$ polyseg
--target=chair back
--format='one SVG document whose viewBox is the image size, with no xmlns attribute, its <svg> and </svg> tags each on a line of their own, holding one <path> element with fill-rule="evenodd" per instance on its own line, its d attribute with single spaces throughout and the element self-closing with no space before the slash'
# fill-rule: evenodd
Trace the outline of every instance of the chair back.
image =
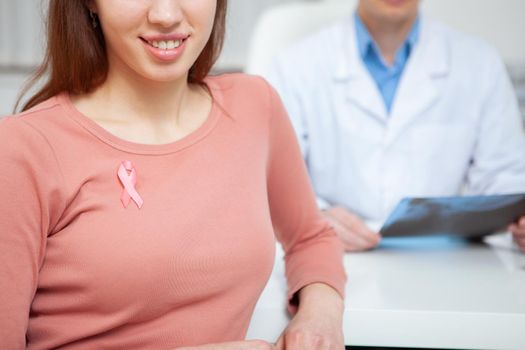
<svg viewBox="0 0 525 350">
<path fill-rule="evenodd" d="M 264 74 L 268 68 L 276 54 L 301 38 L 316 31 L 329 24 L 349 15 L 355 7 L 357 2 L 356 0 L 323 0 L 325 1 L 297 2 L 288 3 L 270 7 L 262 14 L 255 28 L 250 45 L 246 67 L 244 71 L 250 74 Z M 313 46 L 312 50 L 317 49 Z"/>
</svg>

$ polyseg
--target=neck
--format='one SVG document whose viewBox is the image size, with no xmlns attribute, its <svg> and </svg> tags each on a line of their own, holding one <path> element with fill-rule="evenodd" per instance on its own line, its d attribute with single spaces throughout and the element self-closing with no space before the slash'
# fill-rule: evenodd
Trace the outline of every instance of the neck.
<svg viewBox="0 0 525 350">
<path fill-rule="evenodd" d="M 175 81 L 165 82 L 154 81 L 144 78 L 137 74 L 124 74 L 120 71 L 114 72 L 110 71 L 104 84 L 89 94 L 74 96 L 73 102 L 80 112 L 123 139 L 143 143 L 158 144 L 170 142 L 180 139 L 194 131 L 203 124 L 209 115 L 212 105 L 212 98 L 206 89 L 196 84 L 188 84 L 186 75 Z"/>
<path fill-rule="evenodd" d="M 361 8 L 358 8 L 358 13 L 361 19 L 380 50 L 383 60 L 390 65 L 392 65 L 394 61 L 396 53 L 406 39 L 417 17 L 417 14 L 408 20 L 395 22 L 391 22 L 367 16 L 363 12 Z"/>
<path fill-rule="evenodd" d="M 110 71 L 105 83 L 92 94 L 101 104 L 107 112 L 106 115 L 112 119 L 121 119 L 128 122 L 133 121 L 148 121 L 152 123 L 171 121 L 181 122 L 182 111 L 189 101 L 191 89 L 186 80 L 186 76 L 176 81 L 163 83 L 161 82 L 153 82 L 131 74 L 125 77 L 121 74 L 114 74 Z"/>
</svg>

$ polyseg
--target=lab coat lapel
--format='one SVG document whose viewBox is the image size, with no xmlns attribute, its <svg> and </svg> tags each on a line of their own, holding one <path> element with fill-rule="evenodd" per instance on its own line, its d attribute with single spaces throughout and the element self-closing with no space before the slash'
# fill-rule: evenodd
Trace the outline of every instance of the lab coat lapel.
<svg viewBox="0 0 525 350">
<path fill-rule="evenodd" d="M 380 93 L 372 78 L 363 63 L 358 51 L 356 41 L 355 25 L 353 17 L 346 21 L 343 29 L 341 32 L 339 51 L 337 54 L 337 61 L 334 73 L 335 88 L 340 90 L 339 96 L 344 96 L 345 101 L 341 101 L 343 105 L 351 103 L 356 105 L 365 113 L 383 122 L 386 122 L 387 116 L 385 107 Z"/>
<path fill-rule="evenodd" d="M 412 122 L 416 118 L 420 118 L 438 99 L 442 92 L 437 81 L 448 74 L 449 68 L 449 54 L 448 47 L 442 33 L 435 27 L 435 24 L 423 18 L 421 22 L 421 33 L 418 44 L 414 48 L 408 61 L 398 87 L 394 101 L 389 122 L 392 133 L 399 132 Z"/>
</svg>

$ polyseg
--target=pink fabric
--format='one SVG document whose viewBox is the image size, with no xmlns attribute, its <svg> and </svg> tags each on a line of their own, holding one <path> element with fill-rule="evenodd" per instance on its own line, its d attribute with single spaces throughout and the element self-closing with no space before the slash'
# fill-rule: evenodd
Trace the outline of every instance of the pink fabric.
<svg viewBox="0 0 525 350">
<path fill-rule="evenodd" d="M 229 75 L 206 79 L 215 102 L 207 120 L 199 129 L 179 141 L 163 145 L 142 145 L 118 139 L 74 109 L 67 95 L 60 95 L 19 116 L 0 120 L 0 337 L 0 349 L 171 349 L 181 346 L 243 339 L 256 302 L 272 270 L 276 236 L 286 251 L 286 272 L 289 284 L 289 297 L 305 285 L 314 282 L 325 282 L 343 294 L 345 278 L 341 262 L 341 248 L 334 233 L 320 217 L 292 128 L 277 95 L 262 79 L 240 75 Z M 116 174 L 123 160 L 132 162 L 138 180 L 125 188 Z M 123 187 L 136 205 L 132 187 L 144 202 L 144 206 L 123 205 L 121 198 Z"/>
</svg>

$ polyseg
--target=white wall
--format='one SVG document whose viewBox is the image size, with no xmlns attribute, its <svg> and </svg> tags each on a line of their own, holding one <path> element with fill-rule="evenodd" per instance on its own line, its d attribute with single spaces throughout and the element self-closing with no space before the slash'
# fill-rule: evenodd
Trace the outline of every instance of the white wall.
<svg viewBox="0 0 525 350">
<path fill-rule="evenodd" d="M 422 0 L 422 10 L 434 18 L 438 19 L 459 30 L 482 37 L 498 49 L 507 64 L 514 66 L 519 65 L 525 65 L 525 0 Z"/>
<path fill-rule="evenodd" d="M 45 1 L 39 0 L 0 0 L 0 116 L 11 113 L 20 88 L 28 76 L 28 72 L 36 66 L 41 59 L 44 45 L 43 34 L 43 27 L 42 14 Z"/>
<path fill-rule="evenodd" d="M 22 66 L 33 65 L 38 62 L 41 55 L 43 46 L 41 32 L 43 26 L 40 15 L 42 7 L 39 0 L 0 0 L 0 66 Z"/>
<path fill-rule="evenodd" d="M 525 108 L 525 0 L 422 0 L 423 10 L 431 16 L 445 22 L 458 29 L 483 37 L 498 49 L 523 87 L 519 92 Z M 42 43 L 41 26 L 42 0 L 0 0 L 0 116 L 11 111 L 14 99 L 21 83 L 27 74 L 19 72 L 40 60 Z M 256 21 L 261 12 L 269 6 L 295 0 L 229 0 L 230 7 L 227 22 L 227 35 L 225 47 L 217 68 L 223 70 L 242 70 L 246 59 L 251 35 Z M 356 0 L 318 0 L 322 1 L 349 1 L 356 2 Z"/>
</svg>

